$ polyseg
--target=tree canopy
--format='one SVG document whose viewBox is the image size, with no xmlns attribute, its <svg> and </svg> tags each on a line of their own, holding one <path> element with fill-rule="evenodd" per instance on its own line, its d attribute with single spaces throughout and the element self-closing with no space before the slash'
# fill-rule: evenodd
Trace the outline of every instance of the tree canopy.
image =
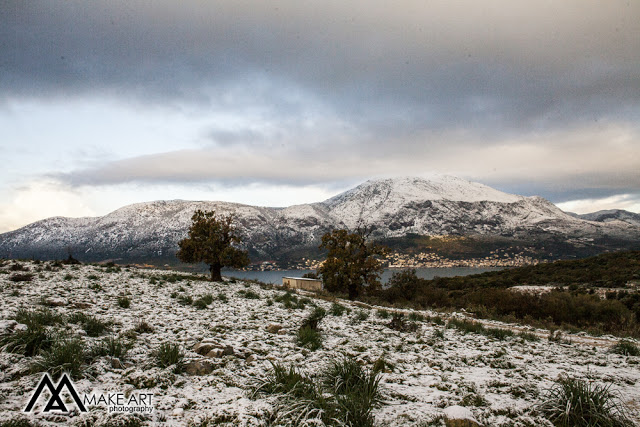
<svg viewBox="0 0 640 427">
<path fill-rule="evenodd" d="M 241 241 L 235 225 L 235 216 L 231 214 L 224 216 L 219 216 L 213 211 L 196 210 L 192 217 L 192 223 L 188 233 L 188 237 L 179 242 L 179 249 L 176 255 L 181 262 L 192 263 L 204 262 L 210 266 L 211 281 L 221 281 L 221 267 L 241 268 L 249 264 L 248 253 L 233 246 Z"/>
<path fill-rule="evenodd" d="M 357 298 L 365 288 L 370 291 L 379 289 L 380 285 L 379 277 L 383 269 L 380 257 L 384 257 L 388 252 L 387 247 L 367 241 L 367 234 L 362 228 L 353 233 L 343 229 L 337 229 L 323 236 L 320 248 L 328 250 L 327 258 L 318 270 L 321 275 L 325 288 L 331 292 L 346 292 L 351 300 Z"/>
</svg>

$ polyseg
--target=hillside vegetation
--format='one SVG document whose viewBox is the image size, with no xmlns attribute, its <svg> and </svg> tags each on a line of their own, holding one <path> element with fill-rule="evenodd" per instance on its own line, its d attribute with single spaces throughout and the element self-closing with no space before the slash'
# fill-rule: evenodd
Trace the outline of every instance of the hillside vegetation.
<svg viewBox="0 0 640 427">
<path fill-rule="evenodd" d="M 640 250 L 602 255 L 582 260 L 564 261 L 492 272 L 463 277 L 439 278 L 428 280 L 418 278 L 412 269 L 395 274 L 389 282 L 389 287 L 377 296 L 389 303 L 425 308 L 465 309 L 480 316 L 521 321 L 530 324 L 550 328 L 585 329 L 595 333 L 611 333 L 621 335 L 640 336 L 640 295 L 636 285 L 640 277 Z M 519 285 L 554 286 L 550 292 L 530 293 L 517 292 L 509 288 Z M 597 288 L 608 290 L 604 299 L 597 293 Z"/>
</svg>

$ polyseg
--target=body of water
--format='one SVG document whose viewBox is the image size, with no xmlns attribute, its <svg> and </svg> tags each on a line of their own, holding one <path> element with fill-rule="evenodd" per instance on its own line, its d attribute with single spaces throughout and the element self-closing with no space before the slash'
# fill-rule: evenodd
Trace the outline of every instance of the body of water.
<svg viewBox="0 0 640 427">
<path fill-rule="evenodd" d="M 315 272 L 315 270 L 290 270 L 268 271 L 251 271 L 223 270 L 222 275 L 228 277 L 234 277 L 242 279 L 252 279 L 259 280 L 266 283 L 278 284 L 282 284 L 282 277 L 300 277 L 306 273 Z M 482 273 L 484 272 L 501 270 L 503 268 L 493 267 L 495 268 L 488 267 L 484 268 L 480 267 L 454 267 L 450 268 L 415 268 L 418 277 L 426 279 L 432 279 L 437 276 L 440 277 L 446 277 L 463 276 Z M 381 277 L 382 283 L 386 283 L 393 273 L 398 271 L 402 271 L 404 268 L 392 268 L 390 269 L 385 269 Z"/>
</svg>

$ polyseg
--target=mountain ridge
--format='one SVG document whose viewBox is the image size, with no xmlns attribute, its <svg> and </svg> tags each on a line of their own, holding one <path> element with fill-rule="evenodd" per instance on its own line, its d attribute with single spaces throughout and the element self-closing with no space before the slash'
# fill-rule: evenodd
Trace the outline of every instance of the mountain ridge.
<svg viewBox="0 0 640 427">
<path fill-rule="evenodd" d="M 450 176 L 437 176 L 429 179 L 408 177 L 391 179 L 370 180 L 322 202 L 274 208 L 219 201 L 162 200 L 127 205 L 101 217 L 70 218 L 60 217 L 48 218 L 0 235 L 0 257 L 14 257 L 61 258 L 72 252 L 75 257 L 85 260 L 171 258 L 177 249 L 177 242 L 186 236 L 193 212 L 197 209 L 214 210 L 222 214 L 234 213 L 244 234 L 243 245 L 254 259 L 277 259 L 297 251 L 317 249 L 321 236 L 334 228 L 355 228 L 362 224 L 371 230 L 371 237 L 378 239 L 401 238 L 410 234 L 433 236 L 449 235 L 466 236 L 506 237 L 524 241 L 575 240 L 577 246 L 639 239 L 640 227 L 618 221 L 609 223 L 583 220 L 567 214 L 545 199 L 537 196 L 527 197 L 505 193 L 482 184 Z"/>
</svg>

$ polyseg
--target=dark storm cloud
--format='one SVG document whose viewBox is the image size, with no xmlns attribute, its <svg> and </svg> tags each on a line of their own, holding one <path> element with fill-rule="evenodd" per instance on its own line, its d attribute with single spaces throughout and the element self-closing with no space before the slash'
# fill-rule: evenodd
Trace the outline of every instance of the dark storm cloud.
<svg viewBox="0 0 640 427">
<path fill-rule="evenodd" d="M 259 2 L 237 1 L 224 2 L 192 1 L 119 1 L 7 1 L 0 12 L 0 66 L 3 76 L 0 85 L 4 97 L 29 96 L 33 97 L 99 95 L 137 98 L 137 102 L 201 102 L 241 109 L 258 101 L 283 114 L 295 114 L 295 105 L 285 102 L 288 91 L 295 91 L 365 126 L 387 121 L 397 122 L 398 127 L 448 127 L 461 121 L 480 128 L 521 128 L 575 120 L 588 120 L 620 115 L 637 120 L 640 95 L 640 3 L 611 1 L 538 2 L 406 1 L 391 5 L 385 1 L 313 2 L 286 1 Z M 272 88 L 266 93 L 254 89 L 264 86 Z"/>
</svg>

